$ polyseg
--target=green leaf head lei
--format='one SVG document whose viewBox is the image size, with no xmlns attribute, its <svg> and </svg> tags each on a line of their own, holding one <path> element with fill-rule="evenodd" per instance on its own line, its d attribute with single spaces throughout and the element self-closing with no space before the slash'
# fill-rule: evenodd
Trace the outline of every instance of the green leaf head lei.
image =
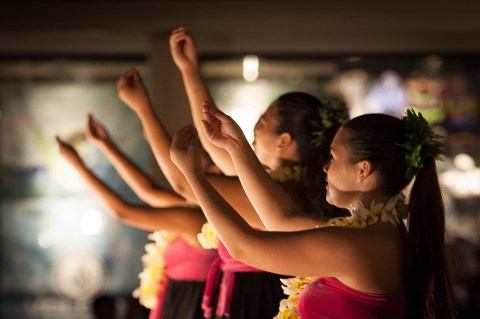
<svg viewBox="0 0 480 319">
<path fill-rule="evenodd" d="M 440 141 L 442 136 L 434 133 L 426 120 L 419 111 L 417 114 L 414 109 L 407 109 L 406 113 L 403 117 L 404 127 L 404 133 L 406 140 L 401 146 L 405 148 L 405 158 L 407 165 L 407 178 L 410 180 L 417 175 L 420 170 L 423 166 L 424 160 L 429 157 L 443 161 L 442 153 L 444 145 Z"/>
<path fill-rule="evenodd" d="M 311 120 L 310 123 L 314 130 L 312 133 L 313 138 L 311 142 L 316 148 L 322 144 L 324 137 L 324 131 L 330 127 L 334 125 L 340 126 L 348 120 L 348 112 L 346 108 L 341 106 L 333 100 L 330 100 L 323 102 L 322 105 L 317 108 L 320 119 L 320 121 L 316 120 Z"/>
</svg>

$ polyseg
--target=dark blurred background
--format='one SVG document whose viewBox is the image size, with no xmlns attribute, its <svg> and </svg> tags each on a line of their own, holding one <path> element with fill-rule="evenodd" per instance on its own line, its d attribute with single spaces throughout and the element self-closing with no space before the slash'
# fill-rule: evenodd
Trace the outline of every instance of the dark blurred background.
<svg viewBox="0 0 480 319">
<path fill-rule="evenodd" d="M 144 140 L 140 123 L 133 113 L 117 99 L 116 79 L 130 67 L 138 66 L 151 92 L 158 113 L 171 133 L 191 122 L 181 78 L 170 57 L 168 39 L 170 31 L 185 23 L 197 42 L 202 70 L 218 106 L 238 120 L 250 140 L 253 126 L 259 115 L 276 96 L 287 91 L 300 90 L 322 97 L 334 96 L 345 100 L 352 116 L 370 112 L 382 112 L 400 116 L 406 107 L 414 107 L 421 111 L 440 134 L 445 135 L 446 157 L 439 167 L 446 205 L 449 240 L 457 265 L 456 296 L 459 318 L 480 318 L 480 138 L 480 1 L 359 1 L 351 0 L 307 1 L 303 0 L 271 1 L 226 0 L 210 1 L 148 1 L 106 0 L 102 1 L 0 1 L 0 258 L 0 318 L 97 318 L 95 309 L 111 309 L 110 318 L 147 318 L 148 313 L 130 294 L 138 285 L 147 234 L 111 219 L 101 204 L 57 153 L 54 137 L 57 133 L 74 144 L 90 167 L 113 188 L 132 202 L 140 202 L 100 153 L 84 139 L 83 129 L 86 113 L 91 112 L 103 122 L 124 151 L 167 187 Z"/>
</svg>

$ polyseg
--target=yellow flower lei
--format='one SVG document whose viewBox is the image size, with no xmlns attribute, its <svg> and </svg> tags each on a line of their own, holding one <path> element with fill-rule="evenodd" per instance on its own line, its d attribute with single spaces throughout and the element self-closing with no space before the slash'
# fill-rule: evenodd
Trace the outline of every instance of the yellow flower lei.
<svg viewBox="0 0 480 319">
<path fill-rule="evenodd" d="M 282 288 L 285 294 L 289 296 L 287 299 L 282 299 L 280 302 L 279 313 L 273 319 L 301 319 L 298 310 L 298 304 L 299 296 L 302 290 L 316 279 L 313 277 L 293 277 L 286 279 L 279 279 L 283 283 Z"/>
<path fill-rule="evenodd" d="M 213 227 L 207 222 L 202 226 L 201 233 L 197 234 L 197 238 L 201 245 L 204 249 L 217 249 L 218 247 L 218 238 L 214 232 Z"/>
<path fill-rule="evenodd" d="M 145 245 L 146 254 L 142 258 L 142 262 L 144 267 L 143 271 L 139 274 L 140 282 L 140 286 L 134 290 L 132 294 L 134 298 L 138 298 L 140 303 L 148 309 L 152 309 L 156 306 L 158 290 L 164 279 L 165 273 L 164 252 L 169 243 L 173 241 L 176 236 L 165 231 L 156 231 L 148 235 L 148 239 L 154 241 Z"/>
<path fill-rule="evenodd" d="M 331 226 L 349 227 L 358 228 L 364 228 L 368 225 L 376 224 L 380 220 L 383 222 L 390 222 L 395 225 L 398 225 L 403 219 L 407 218 L 407 207 L 401 195 L 398 195 L 391 198 L 385 203 L 375 203 L 375 199 L 373 199 L 369 210 L 359 201 L 356 206 L 351 204 L 351 216 L 330 219 L 328 224 Z"/>
<path fill-rule="evenodd" d="M 351 205 L 351 216 L 329 219 L 328 226 L 360 228 L 364 228 L 368 225 L 376 224 L 379 221 L 392 223 L 397 226 L 403 219 L 407 218 L 408 209 L 403 197 L 404 196 L 398 195 L 391 198 L 385 203 L 376 203 L 373 199 L 369 210 L 360 202 L 355 205 Z M 298 308 L 298 302 L 300 293 L 311 283 L 315 281 L 316 277 L 295 277 L 287 279 L 280 279 L 284 286 L 282 286 L 284 293 L 289 296 L 288 299 L 282 299 L 280 302 L 279 313 L 272 319 L 300 319 Z"/>
<path fill-rule="evenodd" d="M 272 179 L 282 182 L 294 180 L 295 181 L 300 181 L 302 172 L 300 166 L 288 166 L 282 167 L 269 172 Z M 198 240 L 204 249 L 218 249 L 218 238 L 214 232 L 213 228 L 209 223 L 205 223 L 202 227 L 201 232 L 197 236 Z"/>
</svg>

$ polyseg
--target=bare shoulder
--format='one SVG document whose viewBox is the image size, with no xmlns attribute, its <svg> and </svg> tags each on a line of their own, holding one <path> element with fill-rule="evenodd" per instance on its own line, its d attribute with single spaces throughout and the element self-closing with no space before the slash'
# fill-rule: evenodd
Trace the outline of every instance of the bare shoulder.
<svg viewBox="0 0 480 319">
<path fill-rule="evenodd" d="M 403 291 L 403 248 L 404 246 L 402 236 L 398 228 L 390 223 L 379 223 L 363 229 L 356 229 L 348 228 L 343 231 L 339 231 L 338 238 L 343 251 L 348 257 L 347 261 L 351 267 L 343 268 L 344 272 L 338 276 L 340 280 L 353 288 L 363 291 L 374 293 L 393 293 Z"/>
</svg>

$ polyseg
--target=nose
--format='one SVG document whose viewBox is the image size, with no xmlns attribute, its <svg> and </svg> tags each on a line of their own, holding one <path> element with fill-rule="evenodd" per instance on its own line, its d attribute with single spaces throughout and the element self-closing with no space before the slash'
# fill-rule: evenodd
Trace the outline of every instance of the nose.
<svg viewBox="0 0 480 319">
<path fill-rule="evenodd" d="M 328 169 L 329 169 L 331 161 L 329 160 L 323 167 L 323 171 L 326 173 L 328 173 Z"/>
</svg>

